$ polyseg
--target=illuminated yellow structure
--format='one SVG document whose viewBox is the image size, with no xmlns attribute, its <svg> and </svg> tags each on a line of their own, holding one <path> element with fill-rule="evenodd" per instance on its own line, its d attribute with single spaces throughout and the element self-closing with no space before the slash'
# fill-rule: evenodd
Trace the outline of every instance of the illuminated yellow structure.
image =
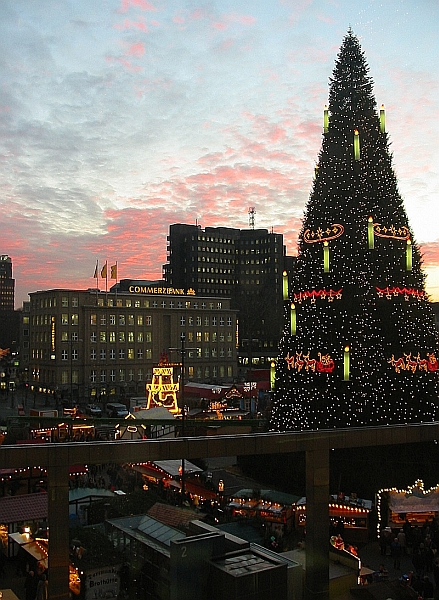
<svg viewBox="0 0 439 600">
<path fill-rule="evenodd" d="M 177 401 L 177 397 L 179 388 L 179 383 L 174 383 L 173 371 L 175 365 L 169 364 L 166 356 L 162 356 L 159 365 L 153 369 L 152 382 L 146 386 L 148 394 L 146 410 L 162 406 L 166 408 L 171 414 L 179 414 L 180 412 Z"/>
</svg>

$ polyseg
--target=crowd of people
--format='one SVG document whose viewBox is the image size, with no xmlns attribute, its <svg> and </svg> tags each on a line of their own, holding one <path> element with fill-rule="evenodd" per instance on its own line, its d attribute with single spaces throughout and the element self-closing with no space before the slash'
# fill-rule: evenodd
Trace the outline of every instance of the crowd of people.
<svg viewBox="0 0 439 600">
<path fill-rule="evenodd" d="M 381 557 L 390 555 L 394 570 L 400 571 L 402 557 L 408 557 L 404 562 L 406 567 L 409 558 L 412 568 L 402 575 L 401 580 L 405 585 L 409 585 L 421 598 L 428 599 L 439 596 L 439 527 L 437 522 L 432 519 L 426 521 L 421 525 L 414 526 L 407 520 L 397 532 L 389 527 L 384 528 L 380 533 L 379 541 Z"/>
</svg>

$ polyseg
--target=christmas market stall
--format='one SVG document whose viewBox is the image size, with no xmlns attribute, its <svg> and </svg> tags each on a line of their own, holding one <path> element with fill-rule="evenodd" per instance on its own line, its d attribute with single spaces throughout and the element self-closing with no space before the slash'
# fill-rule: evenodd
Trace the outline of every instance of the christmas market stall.
<svg viewBox="0 0 439 600">
<path fill-rule="evenodd" d="M 424 485 L 421 480 L 417 480 L 414 485 L 404 489 L 389 488 L 379 490 L 377 497 L 377 505 L 379 524 L 379 528 L 389 527 L 393 529 L 399 529 L 408 521 L 412 527 L 422 526 L 424 523 L 437 520 L 439 517 L 439 486 L 432 487 L 428 490 L 424 490 Z"/>
<path fill-rule="evenodd" d="M 340 534 L 345 542 L 354 543 L 368 542 L 369 517 L 372 507 L 372 501 L 346 496 L 335 495 L 330 497 L 329 505 L 330 527 L 334 535 Z M 306 525 L 306 498 L 304 497 L 297 502 L 295 508 L 295 525 L 297 529 L 304 529 Z"/>
</svg>

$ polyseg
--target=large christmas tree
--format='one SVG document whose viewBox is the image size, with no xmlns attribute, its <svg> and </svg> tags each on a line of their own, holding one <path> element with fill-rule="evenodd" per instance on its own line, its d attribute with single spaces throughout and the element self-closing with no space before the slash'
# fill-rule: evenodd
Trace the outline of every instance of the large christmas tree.
<svg viewBox="0 0 439 600">
<path fill-rule="evenodd" d="M 421 268 L 421 254 L 413 236 L 398 188 L 386 131 L 384 106 L 377 110 L 369 69 L 357 37 L 349 30 L 343 41 L 330 82 L 329 104 L 324 113 L 324 133 L 312 190 L 301 229 L 296 271 L 289 283 L 284 273 L 285 326 L 277 362 L 271 428 L 278 431 L 434 421 L 438 414 L 438 345 L 432 308 L 425 291 L 425 277 Z"/>
</svg>

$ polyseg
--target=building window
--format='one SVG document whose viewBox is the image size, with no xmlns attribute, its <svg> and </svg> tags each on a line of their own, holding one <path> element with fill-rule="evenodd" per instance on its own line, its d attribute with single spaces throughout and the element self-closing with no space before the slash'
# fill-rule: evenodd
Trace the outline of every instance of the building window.
<svg viewBox="0 0 439 600">
<path fill-rule="evenodd" d="M 197 316 L 196 319 L 196 324 L 197 326 L 201 326 L 202 324 L 202 320 L 201 316 Z"/>
<path fill-rule="evenodd" d="M 196 340 L 197 342 L 201 342 L 202 340 L 202 333 L 201 331 L 197 331 L 196 334 Z"/>
<path fill-rule="evenodd" d="M 232 366 L 228 365 L 230 366 L 227 366 L 227 375 L 230 379 L 231 376 L 232 378 L 233 372 Z"/>
<path fill-rule="evenodd" d="M 204 354 L 205 358 L 209 358 L 210 356 L 210 351 L 209 347 L 206 346 L 204 349 Z"/>
<path fill-rule="evenodd" d="M 193 332 L 188 332 L 187 337 L 188 335 L 188 342 L 193 342 L 194 340 L 194 336 Z"/>
<path fill-rule="evenodd" d="M 139 368 L 137 372 L 137 380 L 139 381 L 143 381 L 143 369 L 141 368 Z"/>
<path fill-rule="evenodd" d="M 66 361 L 68 360 L 68 351 L 66 350 L 62 350 L 61 355 L 61 360 Z"/>
<path fill-rule="evenodd" d="M 101 370 L 100 375 L 100 381 L 101 383 L 105 383 L 106 381 L 106 370 Z"/>
<path fill-rule="evenodd" d="M 132 302 L 131 299 L 126 299 L 126 303 L 125 305 L 126 307 L 130 307 L 132 306 Z"/>
<path fill-rule="evenodd" d="M 68 325 L 69 323 L 68 314 L 64 313 L 61 316 L 61 324 L 64 325 Z"/>
<path fill-rule="evenodd" d="M 152 325 L 152 316 L 147 315 L 145 318 L 145 325 L 150 326 Z"/>
<path fill-rule="evenodd" d="M 152 343 L 152 332 L 148 331 L 146 332 L 145 333 L 145 339 L 146 343 Z"/>
<path fill-rule="evenodd" d="M 217 356 L 217 350 L 214 346 L 211 350 L 211 356 L 214 358 L 218 357 Z"/>
<path fill-rule="evenodd" d="M 74 312 L 71 316 L 71 325 L 73 326 L 77 326 L 79 322 L 79 315 L 75 313 Z"/>
<path fill-rule="evenodd" d="M 66 296 L 62 296 L 61 302 L 61 306 L 63 307 L 67 307 L 69 306 L 68 297 Z"/>
<path fill-rule="evenodd" d="M 64 342 L 69 341 L 69 336 L 68 331 L 62 331 L 61 338 L 62 341 Z"/>
<path fill-rule="evenodd" d="M 106 349 L 100 349 L 100 360 L 106 360 Z"/>
<path fill-rule="evenodd" d="M 181 326 L 185 326 L 185 317 L 186 316 L 182 315 L 180 317 L 180 324 Z"/>
<path fill-rule="evenodd" d="M 146 349 L 145 358 L 151 360 L 152 358 L 152 349 L 148 349 L 150 348 Z"/>
<path fill-rule="evenodd" d="M 143 359 L 143 348 L 138 348 L 137 351 L 137 358 L 139 359 Z"/>
<path fill-rule="evenodd" d="M 116 350 L 113 348 L 111 348 L 109 354 L 110 361 L 111 360 L 115 360 L 116 358 Z"/>
<path fill-rule="evenodd" d="M 205 366 L 204 371 L 204 376 L 206 379 L 209 378 L 209 367 L 207 366 Z"/>
<path fill-rule="evenodd" d="M 115 382 L 116 380 L 116 371 L 115 369 L 111 369 L 110 372 L 110 380 L 111 382 Z"/>
<path fill-rule="evenodd" d="M 78 359 L 78 349 L 73 349 L 72 352 L 72 359 L 73 361 L 77 361 Z"/>
<path fill-rule="evenodd" d="M 125 380 L 125 369 L 121 369 L 123 368 L 119 369 L 119 380 L 120 382 L 124 382 Z"/>
<path fill-rule="evenodd" d="M 100 342 L 105 343 L 106 343 L 107 340 L 107 336 L 105 331 L 100 331 Z"/>
<path fill-rule="evenodd" d="M 62 384 L 66 384 L 69 383 L 69 371 L 65 370 L 63 370 L 61 374 L 61 382 Z"/>
<path fill-rule="evenodd" d="M 131 314 L 129 315 L 128 316 L 128 325 L 130 326 L 134 326 L 135 320 L 134 321 L 134 316 L 135 315 Z"/>
<path fill-rule="evenodd" d="M 220 326 L 224 326 L 224 317 L 219 317 L 219 324 Z"/>
<path fill-rule="evenodd" d="M 97 354 L 96 349 L 91 349 L 90 352 L 90 359 L 92 360 L 96 360 Z"/>
<path fill-rule="evenodd" d="M 134 307 L 139 308 L 140 308 L 141 304 L 140 305 L 140 300 L 135 300 L 134 305 Z"/>
<path fill-rule="evenodd" d="M 119 334 L 119 342 L 120 342 L 124 343 L 125 341 L 125 333 L 124 331 L 120 331 Z"/>
<path fill-rule="evenodd" d="M 217 326 L 217 318 L 216 316 L 212 316 L 212 326 Z"/>
<path fill-rule="evenodd" d="M 204 334 L 204 342 L 209 342 L 209 331 L 205 331 Z"/>
<path fill-rule="evenodd" d="M 96 370 L 91 370 L 90 378 L 90 382 L 92 383 L 96 383 L 96 376 L 97 378 Z"/>
<path fill-rule="evenodd" d="M 193 378 L 194 376 L 194 368 L 193 366 L 189 366 L 188 369 L 188 376 L 189 378 Z"/>
<path fill-rule="evenodd" d="M 100 324 L 101 326 L 105 326 L 106 324 L 106 314 L 101 314 L 100 317 Z"/>
<path fill-rule="evenodd" d="M 127 352 L 127 356 L 128 360 L 133 360 L 135 357 L 134 348 L 128 348 Z"/>
<path fill-rule="evenodd" d="M 119 325 L 125 325 L 125 316 L 124 314 L 120 314 L 119 317 Z"/>
<path fill-rule="evenodd" d="M 188 324 L 189 326 L 193 326 L 194 324 L 194 318 L 191 316 L 189 316 L 188 319 Z"/>
<path fill-rule="evenodd" d="M 220 365 L 219 368 L 219 373 L 220 377 L 225 377 L 225 367 L 222 365 Z"/>
<path fill-rule="evenodd" d="M 129 331 L 128 334 L 128 341 L 129 343 L 133 343 L 134 341 L 134 331 Z"/>
<path fill-rule="evenodd" d="M 71 336 L 71 340 L 75 342 L 79 341 L 79 336 L 78 332 L 72 332 Z"/>
<path fill-rule="evenodd" d="M 109 319 L 110 325 L 116 325 L 116 315 L 114 314 L 110 314 Z"/>
<path fill-rule="evenodd" d="M 115 343 L 116 341 L 116 332 L 114 331 L 110 331 L 109 334 L 109 342 L 111 343 Z"/>
<path fill-rule="evenodd" d="M 125 350 L 124 348 L 120 348 L 119 351 L 119 359 L 120 359 L 124 360 L 125 358 Z"/>
<path fill-rule="evenodd" d="M 227 320 L 227 326 L 231 327 L 232 325 L 232 317 L 228 317 Z"/>
<path fill-rule="evenodd" d="M 139 326 L 143 326 L 143 320 L 144 322 L 143 315 L 139 314 L 138 314 L 137 317 L 137 325 Z"/>
<path fill-rule="evenodd" d="M 137 342 L 139 343 L 143 343 L 144 339 L 144 333 L 141 331 L 140 330 L 137 334 Z"/>
<path fill-rule="evenodd" d="M 231 358 L 233 354 L 232 348 L 230 346 L 227 350 L 227 357 Z"/>
</svg>

